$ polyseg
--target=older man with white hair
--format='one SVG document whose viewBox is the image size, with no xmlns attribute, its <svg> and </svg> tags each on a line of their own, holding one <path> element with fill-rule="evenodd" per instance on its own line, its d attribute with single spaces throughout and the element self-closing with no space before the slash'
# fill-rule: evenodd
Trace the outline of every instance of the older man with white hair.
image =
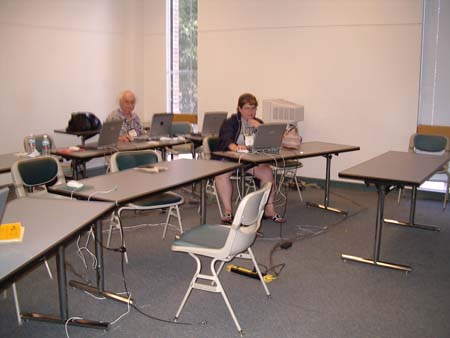
<svg viewBox="0 0 450 338">
<path fill-rule="evenodd" d="M 136 137 L 140 136 L 144 133 L 142 124 L 139 117 L 134 111 L 135 106 L 136 102 L 136 98 L 133 92 L 129 90 L 125 90 L 127 91 L 122 92 L 119 98 L 119 108 L 110 113 L 105 121 L 121 119 L 123 122 L 119 138 L 119 141 L 124 142 L 130 142 Z"/>
</svg>

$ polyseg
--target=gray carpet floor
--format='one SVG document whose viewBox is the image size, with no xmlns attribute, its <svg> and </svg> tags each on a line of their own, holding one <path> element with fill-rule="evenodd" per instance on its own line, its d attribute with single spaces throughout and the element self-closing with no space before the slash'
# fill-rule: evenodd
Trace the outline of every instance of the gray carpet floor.
<svg viewBox="0 0 450 338">
<path fill-rule="evenodd" d="M 384 260 L 412 266 L 414 270 L 409 274 L 388 269 L 342 261 L 340 257 L 342 253 L 368 257 L 372 256 L 376 211 L 376 192 L 362 187 L 332 187 L 331 205 L 348 210 L 348 217 L 309 207 L 299 200 L 296 190 L 290 190 L 285 215 L 288 221 L 282 227 L 264 219 L 261 229 L 263 236 L 258 237 L 253 247 L 257 260 L 265 270 L 272 266 L 279 273 L 277 279 L 268 284 L 273 298 L 267 298 L 259 281 L 226 271 L 222 272 L 221 279 L 246 337 L 315 337 L 319 338 L 376 337 L 441 338 L 450 337 L 450 228 L 450 207 L 442 212 L 441 201 L 419 199 L 415 218 L 418 222 L 439 225 L 442 231 L 436 232 L 384 225 L 380 258 Z M 166 238 L 162 240 L 162 225 L 135 226 L 144 223 L 159 224 L 166 215 L 154 212 L 128 216 L 125 222 L 129 228 L 125 232 L 129 263 L 124 265 L 125 284 L 142 312 L 167 322 L 147 317 L 133 309 L 104 331 L 68 326 L 68 336 L 64 326 L 38 322 L 26 322 L 19 327 L 16 322 L 11 289 L 0 300 L 0 337 L 148 337 L 152 338 L 183 337 L 187 338 L 240 337 L 220 295 L 194 290 L 181 314 L 178 325 L 171 322 L 194 272 L 194 261 L 187 254 L 170 252 L 171 243 L 178 230 L 174 227 L 170 229 Z M 44 265 L 38 265 L 16 283 L 22 310 L 58 314 L 56 281 L 49 279 Z M 71 316 L 107 321 L 114 321 L 127 311 L 127 306 L 114 301 L 97 299 L 81 291 L 69 288 L 69 303 Z M 95 282 L 91 258 L 85 253 L 87 269 L 77 254 L 77 244 L 72 242 L 66 249 L 68 278 Z M 124 292 L 120 253 L 105 251 L 105 267 L 106 289 L 116 292 Z M 407 218 L 409 214 L 409 202 L 407 194 L 398 206 L 395 193 L 387 197 L 385 215 L 391 218 Z M 187 203 L 181 208 L 185 230 L 198 224 L 197 206 Z M 303 191 L 304 200 L 322 202 L 323 190 L 310 188 Z M 213 199 L 208 204 L 208 222 L 215 223 L 219 219 L 217 207 Z M 279 247 L 280 238 L 293 240 L 293 245 L 286 250 Z M 117 231 L 113 235 L 113 246 L 119 246 L 119 235 Z M 247 261 L 235 260 L 234 264 L 250 267 Z M 56 275 L 54 257 L 49 262 Z M 79 241 L 84 244 L 86 235 Z M 93 247 L 92 239 L 88 246 Z"/>
</svg>

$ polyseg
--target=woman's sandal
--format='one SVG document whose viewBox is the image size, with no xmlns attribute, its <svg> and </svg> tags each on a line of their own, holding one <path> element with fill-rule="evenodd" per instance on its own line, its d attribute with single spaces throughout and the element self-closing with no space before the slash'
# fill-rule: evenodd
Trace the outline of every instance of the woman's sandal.
<svg viewBox="0 0 450 338">
<path fill-rule="evenodd" d="M 222 217 L 221 220 L 223 223 L 227 224 L 231 224 L 232 222 L 232 218 L 233 218 L 231 213 L 227 212 L 225 212 Z"/>
<path fill-rule="evenodd" d="M 280 224 L 281 224 L 287 221 L 285 220 L 287 219 L 285 219 L 277 213 L 273 216 L 264 216 L 265 219 L 270 219 L 274 222 Z"/>
</svg>

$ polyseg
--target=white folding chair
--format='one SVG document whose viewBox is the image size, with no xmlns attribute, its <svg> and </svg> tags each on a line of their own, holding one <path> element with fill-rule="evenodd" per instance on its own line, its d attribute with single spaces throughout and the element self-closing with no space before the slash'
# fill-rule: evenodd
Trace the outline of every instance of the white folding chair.
<svg viewBox="0 0 450 338">
<path fill-rule="evenodd" d="M 270 193 L 271 183 L 267 183 L 264 187 L 257 191 L 249 194 L 243 198 L 238 207 L 231 226 L 216 224 L 208 224 L 199 226 L 191 229 L 183 233 L 172 245 L 171 250 L 178 252 L 183 252 L 188 254 L 196 261 L 197 267 L 186 293 L 181 303 L 175 316 L 175 321 L 177 320 L 192 290 L 194 289 L 221 294 L 237 328 L 241 335 L 243 334 L 242 330 L 221 283 L 219 277 L 219 275 L 225 263 L 237 258 L 250 259 L 253 263 L 261 282 L 267 296 L 270 297 L 270 293 L 265 282 L 251 247 L 256 237 L 257 230 L 259 229 L 267 200 Z M 211 274 L 202 273 L 202 265 L 199 256 L 202 256 L 211 258 L 210 266 Z M 214 266 L 220 261 L 218 268 Z"/>
</svg>

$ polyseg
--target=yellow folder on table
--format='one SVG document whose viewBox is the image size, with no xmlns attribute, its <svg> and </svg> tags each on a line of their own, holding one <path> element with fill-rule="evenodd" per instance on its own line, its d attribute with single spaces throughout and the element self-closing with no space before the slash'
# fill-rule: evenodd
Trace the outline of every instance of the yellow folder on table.
<svg viewBox="0 0 450 338">
<path fill-rule="evenodd" d="M 0 243 L 11 242 L 18 242 L 22 241 L 23 236 L 24 232 L 24 228 L 19 221 L 18 223 L 14 223 L 2 224 L 0 226 Z"/>
</svg>

